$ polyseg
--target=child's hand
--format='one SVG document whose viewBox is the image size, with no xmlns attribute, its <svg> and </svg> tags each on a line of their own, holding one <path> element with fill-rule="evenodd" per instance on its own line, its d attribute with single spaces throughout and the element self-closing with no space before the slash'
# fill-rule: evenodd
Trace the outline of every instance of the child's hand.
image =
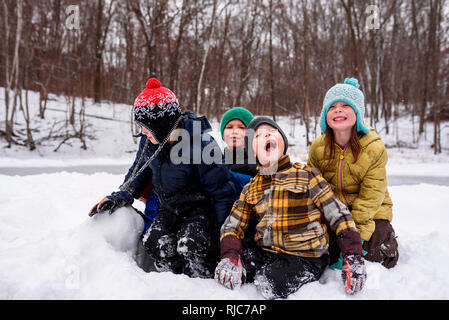
<svg viewBox="0 0 449 320">
<path fill-rule="evenodd" d="M 89 213 L 90 218 L 91 217 L 98 213 L 104 212 L 105 211 L 109 211 L 109 214 L 111 214 L 117 209 L 132 204 L 134 200 L 130 192 L 126 191 L 117 191 L 119 192 L 114 192 L 110 195 L 105 197 L 98 203 L 93 206 Z"/>
<path fill-rule="evenodd" d="M 366 281 L 367 276 L 364 261 L 361 255 L 357 254 L 352 254 L 345 256 L 342 268 L 342 279 L 345 286 L 345 293 L 352 295 L 361 290 Z"/>
<path fill-rule="evenodd" d="M 224 258 L 220 261 L 215 270 L 215 274 L 214 279 L 226 287 L 232 289 L 240 287 L 243 281 L 242 277 L 246 277 L 246 270 L 242 265 L 240 257 L 238 259 L 232 258 Z"/>
</svg>

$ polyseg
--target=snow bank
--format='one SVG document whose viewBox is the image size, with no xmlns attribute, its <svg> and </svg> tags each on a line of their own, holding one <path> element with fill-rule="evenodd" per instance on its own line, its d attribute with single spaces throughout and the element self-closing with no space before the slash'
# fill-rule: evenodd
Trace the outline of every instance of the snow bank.
<svg viewBox="0 0 449 320">
<path fill-rule="evenodd" d="M 90 234 L 95 234 L 106 241 L 114 250 L 125 251 L 129 251 L 133 252 L 137 246 L 138 240 L 144 229 L 144 221 L 132 208 L 126 207 L 128 208 L 121 208 L 115 211 L 114 214 L 99 214 L 94 216 L 91 220 L 86 223 L 86 231 Z"/>
<path fill-rule="evenodd" d="M 144 273 L 136 264 L 133 257 L 136 238 L 142 227 L 140 217 L 127 209 L 122 209 L 112 216 L 106 215 L 90 218 L 86 215 L 92 206 L 121 182 L 123 176 L 101 173 L 90 175 L 65 172 L 27 176 L 0 176 L 0 299 L 209 299 L 230 300 L 263 299 L 252 284 L 243 285 L 239 291 L 228 290 L 209 279 L 191 279 L 184 275 L 176 275 L 169 273 Z M 389 187 L 394 204 L 394 225 L 398 237 L 400 257 L 398 265 L 390 271 L 375 263 L 367 262 L 368 280 L 363 291 L 357 296 L 349 297 L 344 293 L 339 271 L 327 270 L 320 281 L 306 285 L 287 299 L 449 299 L 449 281 L 446 270 L 449 262 L 448 234 L 449 218 L 446 199 L 442 195 L 449 194 L 449 186 L 419 185 Z M 142 204 L 136 201 L 136 206 L 142 208 Z"/>
</svg>

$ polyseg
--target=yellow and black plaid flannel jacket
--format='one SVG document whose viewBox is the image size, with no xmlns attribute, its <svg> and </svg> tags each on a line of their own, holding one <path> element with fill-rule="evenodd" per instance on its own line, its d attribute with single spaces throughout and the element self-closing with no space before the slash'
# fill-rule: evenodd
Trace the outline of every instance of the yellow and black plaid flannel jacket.
<svg viewBox="0 0 449 320">
<path fill-rule="evenodd" d="M 234 203 L 231 213 L 221 227 L 221 238 L 229 235 L 233 235 L 242 240 L 250 219 L 256 214 L 258 222 L 254 239 L 263 249 L 306 257 L 319 257 L 323 254 L 328 252 L 329 239 L 326 224 L 338 235 L 342 231 L 350 229 L 356 231 L 355 224 L 349 211 L 345 205 L 341 203 L 333 193 L 330 186 L 317 170 L 298 163 L 292 164 L 288 155 L 284 155 L 274 168 L 260 168 L 259 172 L 243 189 L 239 199 Z"/>
</svg>

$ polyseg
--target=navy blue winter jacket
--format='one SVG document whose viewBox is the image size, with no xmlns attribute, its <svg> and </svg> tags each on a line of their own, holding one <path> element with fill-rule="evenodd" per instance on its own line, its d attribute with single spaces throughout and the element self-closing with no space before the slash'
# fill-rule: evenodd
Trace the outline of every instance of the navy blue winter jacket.
<svg viewBox="0 0 449 320">
<path fill-rule="evenodd" d="M 178 209 L 189 208 L 189 203 L 195 203 L 200 193 L 212 201 L 216 222 L 220 226 L 229 214 L 234 201 L 235 188 L 231 180 L 227 166 L 221 163 L 206 164 L 202 157 L 205 153 L 209 158 L 215 155 L 217 159 L 222 159 L 222 155 L 217 143 L 207 132 L 211 130 L 210 124 L 206 117 L 198 117 L 193 112 L 187 111 L 182 114 L 186 117 L 180 124 L 189 134 L 190 142 L 185 150 L 178 145 L 180 140 L 171 145 L 167 143 L 163 149 L 143 172 L 132 181 L 128 189 L 133 194 L 134 198 L 139 198 L 151 180 L 162 207 Z M 146 135 L 142 136 L 136 158 L 127 175 L 125 181 L 130 177 L 139 159 L 147 139 Z M 170 158 L 170 153 L 173 148 L 185 157 L 186 163 L 174 164 Z M 158 146 L 150 143 L 141 161 L 139 168 L 154 154 Z"/>
<path fill-rule="evenodd" d="M 252 159 L 248 156 L 248 151 L 245 149 L 230 149 L 226 147 L 223 154 L 223 162 L 226 163 L 229 169 L 231 180 L 234 184 L 236 191 L 235 200 L 239 200 L 238 199 L 243 188 L 248 182 L 249 184 L 251 178 L 257 174 L 257 166 L 255 157 Z M 254 163 L 251 163 L 252 160 Z"/>
</svg>

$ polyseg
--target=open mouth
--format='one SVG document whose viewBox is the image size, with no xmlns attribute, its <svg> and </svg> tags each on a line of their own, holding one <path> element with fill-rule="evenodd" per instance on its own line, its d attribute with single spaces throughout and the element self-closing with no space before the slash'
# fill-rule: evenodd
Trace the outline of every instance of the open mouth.
<svg viewBox="0 0 449 320">
<path fill-rule="evenodd" d="M 265 151 L 269 152 L 274 151 L 277 147 L 277 142 L 273 140 L 268 140 L 266 143 L 265 147 Z"/>
<path fill-rule="evenodd" d="M 333 121 L 344 121 L 348 118 L 343 116 L 339 116 L 334 118 L 333 117 Z"/>
</svg>

